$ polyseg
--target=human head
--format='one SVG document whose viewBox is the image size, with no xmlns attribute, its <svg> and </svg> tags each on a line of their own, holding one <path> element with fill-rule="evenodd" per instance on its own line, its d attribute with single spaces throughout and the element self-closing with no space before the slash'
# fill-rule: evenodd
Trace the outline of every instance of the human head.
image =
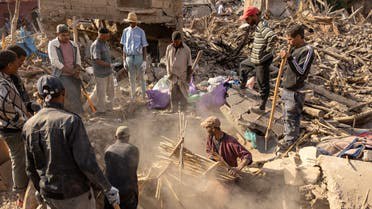
<svg viewBox="0 0 372 209">
<path fill-rule="evenodd" d="M 52 102 L 64 104 L 65 89 L 62 83 L 57 77 L 48 75 L 43 75 L 45 76 L 40 77 L 37 82 L 37 88 L 39 97 L 42 98 L 45 103 Z"/>
<path fill-rule="evenodd" d="M 7 50 L 14 51 L 12 52 L 16 53 L 17 57 L 17 68 L 21 67 L 25 60 L 27 56 L 27 54 L 25 50 L 21 47 L 17 45 L 12 45 L 7 48 Z"/>
<path fill-rule="evenodd" d="M 178 31 L 174 31 L 176 32 L 173 32 L 172 37 L 172 41 L 175 47 L 177 47 L 181 45 L 182 43 L 182 33 Z"/>
<path fill-rule="evenodd" d="M 105 41 L 109 40 L 110 36 L 110 32 L 107 28 L 103 27 L 99 29 L 98 33 L 98 37 L 103 40 Z"/>
<path fill-rule="evenodd" d="M 16 73 L 18 68 L 17 55 L 15 52 L 8 50 L 2 50 L 4 51 L 0 51 L 0 72 L 10 75 L 14 74 Z"/>
<path fill-rule="evenodd" d="M 138 21 L 136 13 L 132 12 L 129 12 L 128 15 L 127 19 L 123 20 L 126 22 L 130 23 L 131 28 L 132 27 L 135 27 L 137 25 Z"/>
<path fill-rule="evenodd" d="M 240 18 L 240 20 L 245 20 L 250 26 L 254 26 L 255 25 L 259 22 L 259 18 L 260 12 L 258 8 L 253 6 L 250 6 L 245 8 L 243 14 Z"/>
<path fill-rule="evenodd" d="M 297 24 L 291 27 L 287 30 L 286 35 L 287 40 L 290 45 L 296 47 L 301 46 L 304 42 L 304 27 L 301 25 Z"/>
<path fill-rule="evenodd" d="M 201 126 L 206 129 L 209 135 L 214 135 L 216 132 L 221 130 L 220 128 L 221 124 L 220 120 L 216 117 L 214 116 L 210 116 L 201 123 Z"/>
<path fill-rule="evenodd" d="M 116 131 L 115 138 L 120 141 L 125 142 L 127 143 L 129 140 L 130 135 L 129 128 L 126 126 L 119 126 Z"/>
<path fill-rule="evenodd" d="M 56 29 L 57 34 L 58 38 L 59 41 L 63 43 L 68 43 L 70 39 L 70 32 L 67 25 L 63 24 L 59 24 Z"/>
</svg>

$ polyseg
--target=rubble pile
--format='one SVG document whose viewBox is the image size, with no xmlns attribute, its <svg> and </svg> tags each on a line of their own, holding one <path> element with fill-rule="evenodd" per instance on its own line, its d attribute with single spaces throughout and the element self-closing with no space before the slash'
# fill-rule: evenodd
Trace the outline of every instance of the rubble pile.
<svg viewBox="0 0 372 209">
<path fill-rule="evenodd" d="M 295 23 L 303 24 L 306 29 L 306 41 L 314 47 L 316 58 L 312 66 L 307 85 L 308 92 L 304 110 L 306 114 L 305 120 L 302 124 L 306 131 L 313 133 L 306 136 L 316 142 L 333 137 L 345 136 L 358 133 L 360 128 L 369 128 L 372 115 L 371 103 L 372 97 L 370 93 L 372 89 L 371 76 L 371 51 L 372 29 L 369 15 L 365 17 L 356 10 L 350 14 L 344 9 L 332 11 L 328 7 L 320 11 L 305 3 L 295 11 L 287 11 L 289 16 L 281 19 L 265 17 L 276 33 L 279 39 L 276 49 L 276 53 L 287 48 L 285 37 L 285 32 L 288 26 Z M 249 26 L 245 26 L 238 20 L 239 16 L 235 14 L 228 16 L 218 16 L 213 13 L 209 16 L 195 19 L 190 22 L 184 30 L 186 41 L 191 48 L 194 58 L 199 50 L 203 50 L 203 55 L 196 73 L 198 82 L 217 75 L 230 75 L 232 71 L 237 71 L 242 60 L 249 57 L 254 32 Z M 272 86 L 274 86 L 276 73 L 272 71 Z M 276 58 L 273 65 L 279 66 L 280 59 Z"/>
</svg>

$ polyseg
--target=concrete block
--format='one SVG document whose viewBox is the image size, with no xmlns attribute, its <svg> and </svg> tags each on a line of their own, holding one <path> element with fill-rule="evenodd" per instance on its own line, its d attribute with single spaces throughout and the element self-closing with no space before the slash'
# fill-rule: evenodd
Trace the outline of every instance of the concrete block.
<svg viewBox="0 0 372 209">
<path fill-rule="evenodd" d="M 269 172 L 278 173 L 283 173 L 284 169 L 283 164 L 282 166 L 283 162 L 283 159 L 275 159 L 277 160 L 271 161 L 269 162 L 264 164 L 263 168 L 262 168 L 264 172 L 266 172 L 271 173 Z"/>
<path fill-rule="evenodd" d="M 284 175 L 284 179 L 286 184 L 294 186 L 300 186 L 305 184 L 304 181 L 301 170 L 298 166 L 298 164 L 297 160 L 295 156 L 291 156 L 291 157 L 284 159 L 282 163 Z"/>
<path fill-rule="evenodd" d="M 325 156 L 321 155 L 323 156 L 318 157 L 318 165 L 320 166 L 323 173 L 323 177 L 327 186 L 327 193 L 330 206 L 330 209 L 349 209 L 362 208 L 362 203 L 365 201 L 368 191 L 371 192 L 372 184 L 372 163 L 354 160 L 350 160 L 329 156 Z M 366 203 L 372 206 L 372 196 L 370 192 L 369 194 Z"/>
<path fill-rule="evenodd" d="M 313 146 L 310 146 L 302 148 L 299 151 L 299 155 L 303 166 L 309 167 L 310 166 L 314 166 L 316 164 L 317 152 L 317 148 Z"/>
<path fill-rule="evenodd" d="M 302 167 L 301 170 L 301 174 L 303 179 L 306 184 L 316 184 L 319 180 L 321 176 L 321 172 L 319 167 Z"/>
</svg>

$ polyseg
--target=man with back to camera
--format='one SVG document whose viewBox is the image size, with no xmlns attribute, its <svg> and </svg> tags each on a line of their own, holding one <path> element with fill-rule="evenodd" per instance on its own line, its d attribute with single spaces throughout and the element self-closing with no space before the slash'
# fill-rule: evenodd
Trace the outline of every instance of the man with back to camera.
<svg viewBox="0 0 372 209">
<path fill-rule="evenodd" d="M 37 83 L 38 94 L 43 99 L 44 107 L 35 115 L 27 121 L 23 129 L 23 135 L 26 145 L 26 172 L 32 181 L 35 188 L 49 207 L 53 209 L 82 209 L 95 208 L 95 201 L 91 187 L 91 183 L 101 189 L 111 204 L 120 204 L 119 194 L 117 189 L 110 184 L 98 166 L 94 152 L 81 119 L 78 115 L 64 110 L 63 106 L 65 97 L 65 89 L 62 83 L 57 77 L 51 76 L 42 76 Z"/>
</svg>

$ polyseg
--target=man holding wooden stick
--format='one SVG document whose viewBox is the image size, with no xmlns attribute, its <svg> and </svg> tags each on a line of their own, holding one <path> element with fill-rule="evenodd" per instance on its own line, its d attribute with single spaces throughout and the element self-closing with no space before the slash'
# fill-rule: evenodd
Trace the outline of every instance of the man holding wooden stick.
<svg viewBox="0 0 372 209">
<path fill-rule="evenodd" d="M 206 149 L 210 159 L 222 162 L 229 169 L 229 173 L 234 176 L 238 174 L 246 165 L 250 165 L 252 162 L 252 156 L 250 152 L 243 146 L 233 137 L 229 135 L 222 131 L 220 127 L 221 123 L 217 117 L 213 116 L 209 117 L 201 123 L 201 126 L 207 130 L 208 134 Z M 240 158 L 241 160 L 238 165 L 237 159 Z"/>
<path fill-rule="evenodd" d="M 256 79 L 259 86 L 261 101 L 259 105 L 250 109 L 257 113 L 263 113 L 265 110 L 266 103 L 268 99 L 270 91 L 270 66 L 273 60 L 273 50 L 276 40 L 276 36 L 273 30 L 271 29 L 266 21 L 260 18 L 260 12 L 258 8 L 250 6 L 245 9 L 243 14 L 240 18 L 240 20 L 244 20 L 251 26 L 255 26 L 255 31 L 254 38 L 251 55 L 250 56 L 250 62 L 254 65 L 256 73 L 255 77 L 248 80 L 247 86 L 251 88 L 253 87 Z"/>
<path fill-rule="evenodd" d="M 171 102 L 170 112 L 176 112 L 178 108 L 179 102 L 182 110 L 185 110 L 187 104 L 187 100 L 189 92 L 189 84 L 191 79 L 192 71 L 192 64 L 191 51 L 189 47 L 182 41 L 182 33 L 176 30 L 172 35 L 172 44 L 168 45 L 166 52 L 166 58 L 167 72 L 168 78 L 171 82 L 170 88 Z"/>
<path fill-rule="evenodd" d="M 284 120 L 284 138 L 278 145 L 278 152 L 280 153 L 285 151 L 298 139 L 300 132 L 300 125 L 301 115 L 305 99 L 305 95 L 302 90 L 305 85 L 305 81 L 309 73 L 314 57 L 314 51 L 313 47 L 307 44 L 304 39 L 304 28 L 300 25 L 294 25 L 288 29 L 286 36 L 289 44 L 291 47 L 290 53 L 284 50 L 280 51 L 280 56 L 283 58 L 287 57 L 288 66 L 284 73 L 282 100 L 284 104 L 283 114 Z"/>
</svg>

